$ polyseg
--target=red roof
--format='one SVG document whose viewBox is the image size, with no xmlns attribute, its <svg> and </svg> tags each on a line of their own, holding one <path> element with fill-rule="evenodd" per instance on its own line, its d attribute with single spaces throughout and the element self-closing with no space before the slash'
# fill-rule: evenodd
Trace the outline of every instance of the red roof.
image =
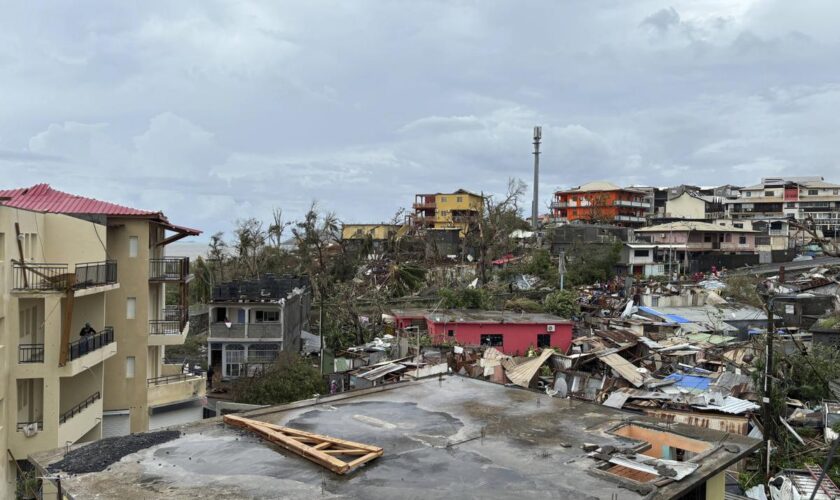
<svg viewBox="0 0 840 500">
<path fill-rule="evenodd" d="M 27 188 L 0 190 L 0 205 L 15 208 L 44 213 L 77 214 L 116 216 L 136 216 L 152 218 L 171 226 L 162 212 L 142 210 L 71 194 L 56 190 L 44 183 Z M 177 231 L 200 235 L 201 231 L 193 229 L 173 226 Z"/>
</svg>

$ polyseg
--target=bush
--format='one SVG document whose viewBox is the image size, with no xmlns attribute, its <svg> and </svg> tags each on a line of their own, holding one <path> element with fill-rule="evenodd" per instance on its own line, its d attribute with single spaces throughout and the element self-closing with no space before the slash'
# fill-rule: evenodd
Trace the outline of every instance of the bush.
<svg viewBox="0 0 840 500">
<path fill-rule="evenodd" d="M 440 290 L 439 295 L 442 298 L 440 308 L 447 309 L 480 309 L 487 310 L 493 308 L 493 302 L 491 297 L 487 290 L 482 288 L 463 288 L 453 289 L 445 288 Z"/>
<path fill-rule="evenodd" d="M 543 306 L 538 302 L 534 300 L 522 297 L 511 299 L 505 302 L 504 309 L 518 312 L 537 313 L 545 312 Z"/>
<path fill-rule="evenodd" d="M 577 300 L 577 294 L 570 290 L 554 291 L 547 295 L 543 301 L 543 305 L 546 312 L 568 319 L 571 318 L 579 313 L 579 306 Z"/>
<path fill-rule="evenodd" d="M 236 401 L 241 403 L 265 405 L 281 404 L 311 398 L 316 394 L 324 394 L 327 390 L 326 384 L 318 369 L 312 366 L 310 361 L 298 355 L 285 354 L 263 374 L 238 379 L 234 385 L 234 392 Z"/>
<path fill-rule="evenodd" d="M 618 242 L 612 245 L 592 244 L 576 246 L 569 252 L 569 262 L 567 266 L 567 277 L 569 282 L 574 285 L 587 285 L 599 281 L 605 281 L 615 275 L 615 266 L 619 263 L 622 243 Z"/>
</svg>

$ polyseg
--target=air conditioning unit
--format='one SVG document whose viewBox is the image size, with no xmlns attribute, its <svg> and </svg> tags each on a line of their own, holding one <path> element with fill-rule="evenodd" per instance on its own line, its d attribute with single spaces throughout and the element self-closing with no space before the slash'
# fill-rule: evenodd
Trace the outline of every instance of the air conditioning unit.
<svg viewBox="0 0 840 500">
<path fill-rule="evenodd" d="M 547 325 L 546 327 L 546 331 L 549 332 L 555 332 L 555 325 Z"/>
</svg>

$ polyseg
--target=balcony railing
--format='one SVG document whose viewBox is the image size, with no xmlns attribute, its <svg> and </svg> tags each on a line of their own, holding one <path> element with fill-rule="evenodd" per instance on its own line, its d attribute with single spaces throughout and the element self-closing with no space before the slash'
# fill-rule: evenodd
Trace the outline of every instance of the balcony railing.
<svg viewBox="0 0 840 500">
<path fill-rule="evenodd" d="M 112 327 L 105 327 L 100 333 L 90 336 L 83 337 L 75 341 L 69 343 L 68 354 L 71 361 L 110 344 L 114 341 L 114 332 Z"/>
<path fill-rule="evenodd" d="M 88 407 L 101 398 L 100 392 L 96 392 L 69 410 L 60 415 L 59 420 L 59 424 L 63 424 L 76 415 L 79 414 Z"/>
<path fill-rule="evenodd" d="M 83 288 L 113 284 L 117 283 L 117 262 L 113 260 L 106 260 L 106 261 L 86 263 L 80 263 L 75 266 L 75 287 Z"/>
<path fill-rule="evenodd" d="M 44 344 L 19 344 L 19 363 L 44 363 Z"/>
<path fill-rule="evenodd" d="M 70 273 L 68 264 L 36 263 L 14 263 L 14 278 L 13 289 L 18 290 L 45 291 L 65 291 L 70 283 L 69 277 L 74 276 L 73 289 L 80 289 L 117 283 L 117 262 L 109 261 L 82 263 L 76 265 L 74 273 Z"/>
<path fill-rule="evenodd" d="M 180 320 L 149 320 L 149 335 L 180 335 L 182 331 L 181 322 Z"/>
<path fill-rule="evenodd" d="M 53 291 L 66 289 L 68 281 L 68 264 L 34 263 L 18 263 L 13 266 L 14 273 L 13 290 Z"/>
<path fill-rule="evenodd" d="M 415 210 L 419 210 L 432 209 L 436 208 L 436 203 L 434 202 L 417 202 L 412 205 Z"/>
<path fill-rule="evenodd" d="M 43 429 L 43 422 L 41 419 L 40 421 L 24 422 L 18 422 L 17 425 L 16 429 L 19 433 L 20 432 L 24 429 L 23 428 L 34 424 L 37 425 L 37 429 L 40 431 L 44 430 Z"/>
<path fill-rule="evenodd" d="M 195 378 L 196 375 L 180 373 L 182 374 L 169 375 L 152 378 L 147 380 L 148 386 L 154 386 L 170 384 L 174 383 L 183 382 L 191 378 Z"/>
<path fill-rule="evenodd" d="M 567 208 L 574 205 L 567 201 L 552 201 L 550 207 L 556 209 L 563 208 Z"/>
<path fill-rule="evenodd" d="M 616 200 L 614 203 L 615 206 L 624 207 L 630 207 L 647 208 L 651 205 L 648 203 L 638 201 L 620 200 Z"/>
<path fill-rule="evenodd" d="M 189 257 L 167 257 L 159 259 L 150 259 L 149 279 L 155 281 L 186 281 L 189 274 Z"/>
<path fill-rule="evenodd" d="M 278 322 L 242 324 L 232 324 L 229 328 L 224 322 L 211 322 L 209 332 L 211 338 L 260 338 L 283 339 L 282 323 Z M 247 337 L 246 334 L 246 325 L 247 327 Z"/>
</svg>

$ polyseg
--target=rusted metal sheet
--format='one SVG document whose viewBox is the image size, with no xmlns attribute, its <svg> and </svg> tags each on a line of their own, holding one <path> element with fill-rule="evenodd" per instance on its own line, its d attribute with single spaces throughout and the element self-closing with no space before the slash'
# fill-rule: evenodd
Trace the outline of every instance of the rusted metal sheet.
<svg viewBox="0 0 840 500">
<path fill-rule="evenodd" d="M 727 416 L 669 410 L 644 408 L 642 410 L 644 414 L 649 415 L 670 423 L 679 423 L 746 436 L 749 432 L 748 425 L 749 421 L 747 417 Z"/>
</svg>

